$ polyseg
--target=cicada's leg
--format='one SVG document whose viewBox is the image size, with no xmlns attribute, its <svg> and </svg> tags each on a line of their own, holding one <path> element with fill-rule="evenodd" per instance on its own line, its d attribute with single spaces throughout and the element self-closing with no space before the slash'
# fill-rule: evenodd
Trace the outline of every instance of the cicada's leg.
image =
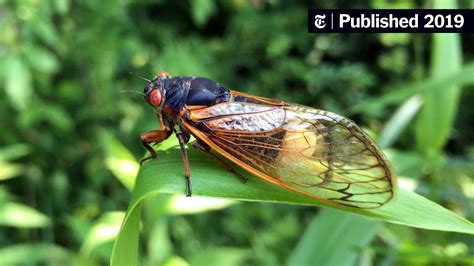
<svg viewBox="0 0 474 266">
<path fill-rule="evenodd" d="M 219 162 L 222 166 L 226 168 L 226 170 L 232 173 L 238 177 L 242 182 L 246 183 L 248 180 L 248 178 L 243 176 L 234 170 L 229 164 L 213 153 L 211 151 L 211 147 L 210 147 L 205 143 L 199 140 L 195 140 L 197 141 L 192 142 L 192 146 L 202 151 L 212 158 Z"/>
<path fill-rule="evenodd" d="M 180 146 L 183 161 L 185 169 L 185 175 L 187 187 L 187 192 L 186 196 L 191 198 L 192 194 L 192 188 L 190 178 L 190 172 L 189 163 L 186 150 L 185 143 L 190 140 L 189 139 L 189 134 L 181 131 L 178 131 L 175 133 L 178 139 Z"/>
<path fill-rule="evenodd" d="M 162 130 L 151 130 L 153 131 L 146 132 L 141 134 L 140 138 L 143 146 L 150 152 L 150 156 L 144 158 L 140 160 L 140 165 L 141 165 L 146 161 L 150 159 L 158 157 L 156 152 L 150 145 L 150 143 L 157 143 L 162 141 L 166 139 L 170 136 L 171 132 L 172 131 Z"/>
</svg>

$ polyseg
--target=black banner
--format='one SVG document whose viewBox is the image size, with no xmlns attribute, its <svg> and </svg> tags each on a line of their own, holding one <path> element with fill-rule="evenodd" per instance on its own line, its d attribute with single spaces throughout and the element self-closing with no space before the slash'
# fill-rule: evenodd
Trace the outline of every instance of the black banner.
<svg viewBox="0 0 474 266">
<path fill-rule="evenodd" d="M 434 33 L 438 32 L 449 33 L 474 33 L 474 10 L 470 9 L 310 9 L 308 12 L 308 33 L 319 33 L 342 32 L 349 33 L 353 32 L 366 33 L 394 33 L 398 32 L 421 33 Z"/>
</svg>

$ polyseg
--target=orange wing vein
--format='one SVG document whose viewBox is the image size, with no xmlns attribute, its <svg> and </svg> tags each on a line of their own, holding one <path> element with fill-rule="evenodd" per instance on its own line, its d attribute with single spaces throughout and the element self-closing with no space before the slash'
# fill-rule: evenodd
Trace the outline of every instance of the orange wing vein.
<svg viewBox="0 0 474 266">
<path fill-rule="evenodd" d="M 389 163 L 384 155 L 371 139 L 353 122 L 337 114 L 294 104 L 279 105 L 268 103 L 228 102 L 197 110 L 190 111 L 191 120 L 182 122 L 187 129 L 198 138 L 204 141 L 214 149 L 251 173 L 268 181 L 319 200 L 346 206 L 364 208 L 375 208 L 383 205 L 393 197 L 396 184 L 395 176 Z"/>
</svg>

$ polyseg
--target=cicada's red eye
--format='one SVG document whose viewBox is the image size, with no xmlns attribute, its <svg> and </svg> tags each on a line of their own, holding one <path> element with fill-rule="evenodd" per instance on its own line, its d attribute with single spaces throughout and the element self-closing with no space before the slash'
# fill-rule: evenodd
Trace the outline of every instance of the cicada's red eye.
<svg viewBox="0 0 474 266">
<path fill-rule="evenodd" d="M 160 105 L 162 100 L 162 96 L 160 90 L 156 89 L 152 91 L 149 100 L 150 98 L 150 103 L 154 106 L 158 106 Z"/>
</svg>

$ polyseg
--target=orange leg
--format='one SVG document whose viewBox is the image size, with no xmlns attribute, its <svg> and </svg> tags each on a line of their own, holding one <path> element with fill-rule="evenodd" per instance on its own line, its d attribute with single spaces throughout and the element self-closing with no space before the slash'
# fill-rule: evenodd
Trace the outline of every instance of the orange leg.
<svg viewBox="0 0 474 266">
<path fill-rule="evenodd" d="M 140 160 L 140 165 L 141 165 L 146 161 L 150 159 L 158 157 L 156 152 L 150 145 L 150 143 L 158 143 L 166 139 L 171 135 L 171 131 L 163 130 L 151 130 L 153 131 L 146 132 L 141 134 L 140 138 L 143 146 L 150 152 L 150 156 L 144 158 Z"/>
</svg>

